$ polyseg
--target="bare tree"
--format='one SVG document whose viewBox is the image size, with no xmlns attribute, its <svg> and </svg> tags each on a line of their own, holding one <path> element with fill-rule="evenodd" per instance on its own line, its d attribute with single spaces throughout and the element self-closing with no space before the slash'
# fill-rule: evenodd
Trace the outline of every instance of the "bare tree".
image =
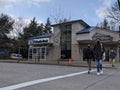
<svg viewBox="0 0 120 90">
<path fill-rule="evenodd" d="M 53 10 L 51 16 L 50 14 L 52 21 L 53 19 L 53 23 L 59 24 L 70 20 L 71 18 L 70 14 L 69 16 L 65 15 L 64 11 L 59 7 L 57 8 L 55 9 L 57 10 Z"/>
<path fill-rule="evenodd" d="M 66 51 L 63 53 L 61 50 L 63 44 L 63 42 L 67 49 L 67 41 L 65 41 L 64 42 L 63 37 L 66 38 L 65 40 L 67 40 L 67 37 L 68 32 L 66 32 L 66 33 L 62 30 L 65 29 L 65 23 L 71 20 L 69 19 L 72 17 L 68 16 L 70 17 L 65 16 L 63 10 L 62 12 L 61 8 L 60 8 L 54 12 L 52 16 L 51 14 L 51 18 L 53 19 L 54 23 L 56 23 L 58 26 L 59 30 L 57 32 L 56 30 L 53 38 L 53 39 L 55 43 L 59 45 L 60 49 L 59 51 L 60 51 L 58 55 L 58 57 L 59 59 L 63 59 L 67 56 L 64 54 L 66 52 L 67 53 Z M 59 64 L 59 60 L 58 61 Z M 70 32 L 69 33 L 70 35 Z"/>
<path fill-rule="evenodd" d="M 106 11 L 107 17 L 114 20 L 119 23 L 120 23 L 120 6 L 119 8 L 120 3 L 116 2 L 115 2 L 111 8 L 110 8 Z"/>
<path fill-rule="evenodd" d="M 20 17 L 15 19 L 15 23 L 13 25 L 13 31 L 11 31 L 11 36 L 15 38 L 19 36 L 19 34 L 22 34 L 23 32 L 23 28 L 27 26 L 28 25 L 28 21 L 27 21 L 24 19 Z"/>
</svg>

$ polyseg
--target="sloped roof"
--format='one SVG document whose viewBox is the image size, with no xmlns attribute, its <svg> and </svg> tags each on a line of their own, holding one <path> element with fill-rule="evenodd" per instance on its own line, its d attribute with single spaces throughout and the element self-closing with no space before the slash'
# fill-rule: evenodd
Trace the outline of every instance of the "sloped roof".
<svg viewBox="0 0 120 90">
<path fill-rule="evenodd" d="M 55 26 L 62 24 L 69 24 L 77 22 L 80 22 L 83 26 L 88 27 L 90 27 L 87 23 L 82 20 L 72 20 L 74 21 L 69 21 L 61 23 L 50 25 L 54 27 Z"/>
<path fill-rule="evenodd" d="M 95 27 L 89 27 L 87 28 L 86 28 L 77 32 L 76 34 L 78 34 L 89 33 L 93 30 L 97 28 Z"/>
<path fill-rule="evenodd" d="M 43 34 L 41 35 L 32 37 L 29 39 L 33 39 L 44 38 L 48 38 L 52 36 L 54 34 Z"/>
<path fill-rule="evenodd" d="M 91 27 L 93 26 L 86 28 L 77 32 L 76 34 L 78 34 L 89 33 L 93 30 L 98 29 L 102 29 L 110 31 L 110 32 L 119 33 L 119 31 L 114 31 L 102 28 L 96 27 Z"/>
</svg>

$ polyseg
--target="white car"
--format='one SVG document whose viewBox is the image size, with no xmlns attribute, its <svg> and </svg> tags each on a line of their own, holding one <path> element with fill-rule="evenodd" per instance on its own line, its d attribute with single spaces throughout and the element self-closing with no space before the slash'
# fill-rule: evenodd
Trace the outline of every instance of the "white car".
<svg viewBox="0 0 120 90">
<path fill-rule="evenodd" d="M 20 54 L 12 53 L 10 57 L 16 59 L 21 59 L 22 57 L 22 55 Z"/>
</svg>

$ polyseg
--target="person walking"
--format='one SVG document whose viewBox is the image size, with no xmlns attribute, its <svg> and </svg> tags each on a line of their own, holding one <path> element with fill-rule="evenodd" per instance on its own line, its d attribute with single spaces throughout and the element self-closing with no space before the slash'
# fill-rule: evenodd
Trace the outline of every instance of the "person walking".
<svg viewBox="0 0 120 90">
<path fill-rule="evenodd" d="M 115 50 L 112 49 L 110 52 L 110 58 L 112 62 L 112 67 L 115 67 L 114 63 L 115 61 L 116 54 Z"/>
<path fill-rule="evenodd" d="M 105 50 L 104 47 L 100 41 L 100 39 L 98 38 L 96 43 L 94 47 L 94 54 L 96 62 L 97 70 L 97 75 L 103 74 L 102 63 L 103 54 Z"/>
<path fill-rule="evenodd" d="M 89 43 L 85 52 L 85 59 L 87 60 L 88 68 L 88 74 L 90 74 L 91 68 L 91 64 L 93 57 L 94 53 L 93 55 L 93 50 L 91 48 Z"/>
</svg>

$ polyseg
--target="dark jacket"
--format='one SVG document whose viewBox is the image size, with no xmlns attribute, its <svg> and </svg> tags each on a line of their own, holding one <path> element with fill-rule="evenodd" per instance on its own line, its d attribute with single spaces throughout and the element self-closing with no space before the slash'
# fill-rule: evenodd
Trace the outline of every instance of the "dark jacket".
<svg viewBox="0 0 120 90">
<path fill-rule="evenodd" d="M 93 51 L 92 49 L 88 47 L 85 52 L 85 59 L 93 59 L 93 54 L 94 56 Z"/>
<path fill-rule="evenodd" d="M 110 54 L 110 58 L 113 59 L 116 57 L 116 52 L 115 51 L 111 51 Z"/>
<path fill-rule="evenodd" d="M 102 59 L 104 51 L 105 51 L 104 47 L 101 43 L 97 43 L 94 47 L 94 55 L 96 60 Z"/>
</svg>

